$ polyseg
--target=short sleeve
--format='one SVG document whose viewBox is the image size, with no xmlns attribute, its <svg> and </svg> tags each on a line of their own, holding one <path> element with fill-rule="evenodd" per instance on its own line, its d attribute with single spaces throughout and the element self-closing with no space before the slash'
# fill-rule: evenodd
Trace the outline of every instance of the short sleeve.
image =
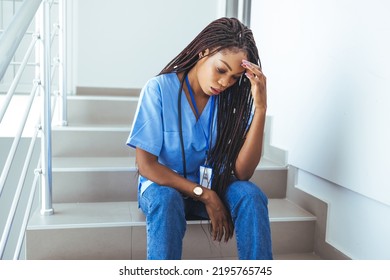
<svg viewBox="0 0 390 280">
<path fill-rule="evenodd" d="M 161 90 L 159 84 L 154 79 L 150 79 L 143 88 L 140 94 L 140 97 L 134 119 L 129 137 L 127 141 L 127 145 L 134 148 L 137 147 L 150 153 L 157 156 L 159 155 L 162 147 L 163 140 L 162 107 Z"/>
</svg>

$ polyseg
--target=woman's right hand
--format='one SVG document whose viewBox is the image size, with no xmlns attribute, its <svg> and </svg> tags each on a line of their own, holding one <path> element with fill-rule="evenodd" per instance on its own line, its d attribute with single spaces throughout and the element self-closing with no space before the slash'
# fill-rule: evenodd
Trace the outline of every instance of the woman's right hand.
<svg viewBox="0 0 390 280">
<path fill-rule="evenodd" d="M 212 234 L 214 241 L 216 240 L 221 241 L 223 238 L 226 243 L 232 236 L 233 238 L 234 228 L 231 217 L 221 200 L 215 191 L 209 189 L 205 189 L 203 194 L 200 200 L 205 204 L 206 210 L 208 214 L 211 221 L 212 229 Z"/>
</svg>

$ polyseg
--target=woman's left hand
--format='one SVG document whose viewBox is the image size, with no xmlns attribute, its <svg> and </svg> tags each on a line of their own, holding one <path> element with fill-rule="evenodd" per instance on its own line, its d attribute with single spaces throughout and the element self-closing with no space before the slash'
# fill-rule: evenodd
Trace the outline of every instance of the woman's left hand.
<svg viewBox="0 0 390 280">
<path fill-rule="evenodd" d="M 245 76 L 246 74 L 246 76 L 249 80 L 251 84 L 251 90 L 254 101 L 254 105 L 256 109 L 262 109 L 266 110 L 267 106 L 267 97 L 266 78 L 263 73 L 261 68 L 257 65 L 246 60 L 242 60 L 242 65 L 246 70 Z"/>
</svg>

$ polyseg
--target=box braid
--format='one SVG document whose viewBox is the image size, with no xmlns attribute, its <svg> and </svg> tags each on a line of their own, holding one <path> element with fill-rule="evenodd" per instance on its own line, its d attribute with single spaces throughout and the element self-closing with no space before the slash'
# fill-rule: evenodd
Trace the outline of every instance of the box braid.
<svg viewBox="0 0 390 280">
<path fill-rule="evenodd" d="M 250 87 L 250 83 L 243 75 L 240 80 L 217 96 L 216 103 L 218 107 L 217 120 L 217 136 L 216 143 L 209 153 L 209 164 L 213 168 L 212 189 L 223 199 L 227 187 L 231 181 L 236 159 L 243 144 L 248 130 L 252 108 L 253 101 Z M 235 52 L 244 51 L 247 55 L 248 60 L 253 63 L 260 65 L 258 52 L 252 31 L 237 19 L 224 17 L 213 21 L 200 32 L 187 47 L 162 69 L 161 74 L 175 72 L 183 72 L 179 94 L 179 105 L 185 77 L 193 66 L 199 61 L 199 54 L 208 48 L 211 56 L 216 52 L 229 50 Z M 183 155 L 184 167 L 185 169 L 185 160 Z"/>
</svg>

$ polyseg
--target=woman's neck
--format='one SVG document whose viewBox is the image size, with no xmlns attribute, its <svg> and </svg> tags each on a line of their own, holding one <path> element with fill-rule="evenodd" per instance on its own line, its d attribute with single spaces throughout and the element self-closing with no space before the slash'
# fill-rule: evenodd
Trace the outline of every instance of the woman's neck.
<svg viewBox="0 0 390 280">
<path fill-rule="evenodd" d="M 200 98 L 208 100 L 210 96 L 205 93 L 202 89 L 199 82 L 197 72 L 196 66 L 189 71 L 188 75 L 188 79 L 191 86 L 192 92 L 193 90 L 194 95 Z"/>
<path fill-rule="evenodd" d="M 187 76 L 188 76 L 188 80 L 191 88 L 192 93 L 193 93 L 196 104 L 197 107 L 200 115 L 206 105 L 208 100 L 210 96 L 204 93 L 201 88 L 196 76 L 195 72 L 192 70 L 195 68 L 191 69 Z M 192 101 L 185 81 L 183 87 L 185 91 L 188 101 L 192 104 Z M 177 74 L 180 80 L 183 78 L 184 72 L 182 72 Z M 194 108 L 192 108 L 194 111 L 195 112 Z M 190 106 L 193 107 L 192 105 Z"/>
</svg>

